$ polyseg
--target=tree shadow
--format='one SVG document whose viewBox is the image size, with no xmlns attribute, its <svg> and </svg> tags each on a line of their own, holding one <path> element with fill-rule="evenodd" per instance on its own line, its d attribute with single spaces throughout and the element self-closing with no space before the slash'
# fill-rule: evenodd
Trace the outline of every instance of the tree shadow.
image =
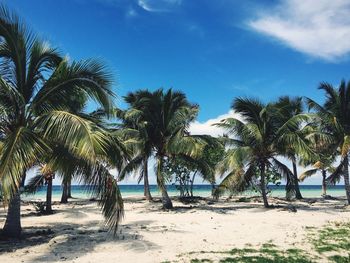
<svg viewBox="0 0 350 263">
<path fill-rule="evenodd" d="M 98 246 L 102 244 L 113 244 L 118 246 L 122 246 L 124 250 L 132 250 L 139 253 L 143 253 L 149 250 L 161 248 L 156 244 L 145 239 L 139 231 L 143 230 L 142 226 L 151 224 L 153 221 L 135 221 L 130 224 L 122 225 L 119 228 L 115 236 L 105 228 L 101 226 L 101 222 L 97 220 L 82 224 L 70 223 L 53 223 L 52 227 L 48 228 L 43 226 L 24 227 L 22 236 L 19 240 L 0 238 L 0 255 L 13 252 L 20 249 L 27 249 L 25 252 L 36 246 L 47 244 L 48 248 L 45 253 L 32 259 L 31 262 L 53 262 L 71 260 L 78 258 L 92 251 Z"/>
</svg>

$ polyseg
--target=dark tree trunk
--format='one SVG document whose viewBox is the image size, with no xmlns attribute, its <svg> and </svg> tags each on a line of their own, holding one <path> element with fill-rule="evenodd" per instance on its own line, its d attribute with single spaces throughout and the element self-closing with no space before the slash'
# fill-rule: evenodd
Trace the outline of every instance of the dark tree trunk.
<svg viewBox="0 0 350 263">
<path fill-rule="evenodd" d="M 349 206 L 350 204 L 350 190 L 349 173 L 349 165 L 348 156 L 347 154 L 344 158 L 344 179 L 345 189 L 347 198 L 347 202 Z"/>
<path fill-rule="evenodd" d="M 260 177 L 261 191 L 264 204 L 265 209 L 266 208 L 270 208 L 269 207 L 267 196 L 266 190 L 265 175 L 265 166 L 263 165 L 261 165 L 260 170 Z"/>
<path fill-rule="evenodd" d="M 47 185 L 46 202 L 46 208 L 45 212 L 48 214 L 52 213 L 52 189 L 53 177 L 51 176 L 50 175 L 47 179 Z"/>
<path fill-rule="evenodd" d="M 63 186 L 62 184 L 63 188 L 62 192 L 61 201 L 59 202 L 66 204 L 64 203 L 68 203 L 68 184 L 67 182 L 63 182 Z"/>
<path fill-rule="evenodd" d="M 71 178 L 68 182 L 67 193 L 68 198 L 72 198 L 71 189 Z"/>
<path fill-rule="evenodd" d="M 21 217 L 20 210 L 21 204 L 20 193 L 19 189 L 12 197 L 9 203 L 6 220 L 5 223 L 3 230 L 3 235 L 7 237 L 14 238 L 20 238 L 22 229 L 21 226 Z"/>
<path fill-rule="evenodd" d="M 195 178 L 197 171 L 195 171 L 192 178 L 190 186 L 190 194 L 192 198 L 193 196 L 193 187 Z"/>
<path fill-rule="evenodd" d="M 326 170 L 323 169 L 322 172 L 322 195 L 324 198 L 327 194 L 327 190 L 326 175 Z"/>
<path fill-rule="evenodd" d="M 157 182 L 160 189 L 162 195 L 162 199 L 163 209 L 172 209 L 173 207 L 172 201 L 171 200 L 167 192 L 166 186 L 164 182 L 164 178 L 162 172 L 163 161 L 163 157 L 162 156 L 158 156 L 157 173 Z"/>
<path fill-rule="evenodd" d="M 152 197 L 150 191 L 149 181 L 148 174 L 148 158 L 144 158 L 143 165 L 144 165 L 143 170 L 144 188 L 144 195 L 147 201 L 152 201 Z"/>
<path fill-rule="evenodd" d="M 293 179 L 294 187 L 296 195 L 296 199 L 300 199 L 299 200 L 303 198 L 300 191 L 299 182 L 298 178 L 297 167 L 296 162 L 293 161 Z"/>
<path fill-rule="evenodd" d="M 171 200 L 167 192 L 166 186 L 165 185 L 162 189 L 161 187 L 162 198 L 162 202 L 164 210 L 165 209 L 173 209 L 173 205 Z"/>
</svg>

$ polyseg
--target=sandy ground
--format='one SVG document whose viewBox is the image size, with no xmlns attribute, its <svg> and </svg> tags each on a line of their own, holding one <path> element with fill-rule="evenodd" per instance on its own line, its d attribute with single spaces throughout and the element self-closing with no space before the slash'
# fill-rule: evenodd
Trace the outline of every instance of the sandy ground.
<svg viewBox="0 0 350 263">
<path fill-rule="evenodd" d="M 261 204 L 254 199 L 248 203 L 222 200 L 214 203 L 209 200 L 202 200 L 195 204 L 183 204 L 179 202 L 174 202 L 175 207 L 174 211 L 164 211 L 160 209 L 161 203 L 157 202 L 149 203 L 138 198 L 128 198 L 125 202 L 125 217 L 116 237 L 106 231 L 103 219 L 98 208 L 94 202 L 76 200 L 66 205 L 55 204 L 53 208 L 57 211 L 53 215 L 37 216 L 32 204 L 24 204 L 22 208 L 22 224 L 25 235 L 24 239 L 20 241 L 0 241 L 0 262 L 103 262 L 155 262 L 172 261 L 189 262 L 188 252 L 206 250 L 220 251 L 235 248 L 242 248 L 246 244 L 257 246 L 270 241 L 283 248 L 299 247 L 307 250 L 309 245 L 304 241 L 306 237 L 306 226 L 320 227 L 330 221 L 350 221 L 350 210 L 344 207 L 345 201 L 315 200 L 308 199 L 302 202 L 292 202 L 297 212 L 292 212 L 287 202 L 275 199 L 269 201 L 279 207 L 272 209 L 264 209 Z M 5 212 L 3 208 L 0 213 L 0 226 L 4 223 Z M 49 229 L 54 232 L 45 233 L 40 232 Z"/>
</svg>

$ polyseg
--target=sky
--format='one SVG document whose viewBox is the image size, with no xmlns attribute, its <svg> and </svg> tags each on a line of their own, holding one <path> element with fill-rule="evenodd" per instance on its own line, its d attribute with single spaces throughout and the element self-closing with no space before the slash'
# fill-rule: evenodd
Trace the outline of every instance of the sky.
<svg viewBox="0 0 350 263">
<path fill-rule="evenodd" d="M 282 95 L 308 96 L 322 103 L 323 95 L 317 88 L 322 80 L 336 85 L 343 79 L 350 79 L 350 0 L 272 0 L 268 1 L 250 0 L 243 1 L 233 0 L 47 0 L 12 0 L 0 1 L 13 10 L 43 39 L 52 46 L 58 47 L 71 60 L 97 58 L 105 62 L 115 77 L 114 91 L 118 96 L 117 105 L 124 108 L 122 98 L 127 92 L 146 88 L 153 90 L 162 87 L 184 91 L 191 102 L 199 104 L 200 108 L 198 119 L 191 127 L 192 133 L 204 133 L 216 135 L 222 132 L 210 126 L 224 117 L 231 116 L 230 105 L 234 97 L 255 97 L 267 102 L 275 99 Z M 315 177 L 306 183 L 319 184 L 319 178 Z"/>
</svg>

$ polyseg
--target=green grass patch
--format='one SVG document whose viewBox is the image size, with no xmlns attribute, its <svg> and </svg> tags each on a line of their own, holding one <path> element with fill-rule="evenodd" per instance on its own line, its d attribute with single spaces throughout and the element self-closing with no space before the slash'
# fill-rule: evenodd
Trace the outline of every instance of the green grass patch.
<svg viewBox="0 0 350 263">
<path fill-rule="evenodd" d="M 334 222 L 320 229 L 315 229 L 309 233 L 309 239 L 311 243 L 312 243 L 316 251 L 321 254 L 326 254 L 328 258 L 331 262 L 338 262 L 342 263 L 345 262 L 350 263 L 350 253 L 349 255 L 350 247 L 350 222 L 344 223 Z"/>
<path fill-rule="evenodd" d="M 254 247 L 250 244 L 246 244 L 245 248 L 235 248 L 225 251 L 195 251 L 180 255 L 181 259 L 184 255 L 192 257 L 188 260 L 192 263 L 217 262 L 224 263 L 271 263 L 275 262 L 286 263 L 308 263 L 319 262 L 320 260 L 341 263 L 350 263 L 350 222 L 344 223 L 334 222 L 336 223 L 331 223 L 321 228 L 309 227 L 304 227 L 307 231 L 307 241 L 314 247 L 313 251 L 307 251 L 302 249 L 294 248 L 284 250 L 275 245 L 272 241 L 263 244 L 259 247 Z"/>
</svg>

